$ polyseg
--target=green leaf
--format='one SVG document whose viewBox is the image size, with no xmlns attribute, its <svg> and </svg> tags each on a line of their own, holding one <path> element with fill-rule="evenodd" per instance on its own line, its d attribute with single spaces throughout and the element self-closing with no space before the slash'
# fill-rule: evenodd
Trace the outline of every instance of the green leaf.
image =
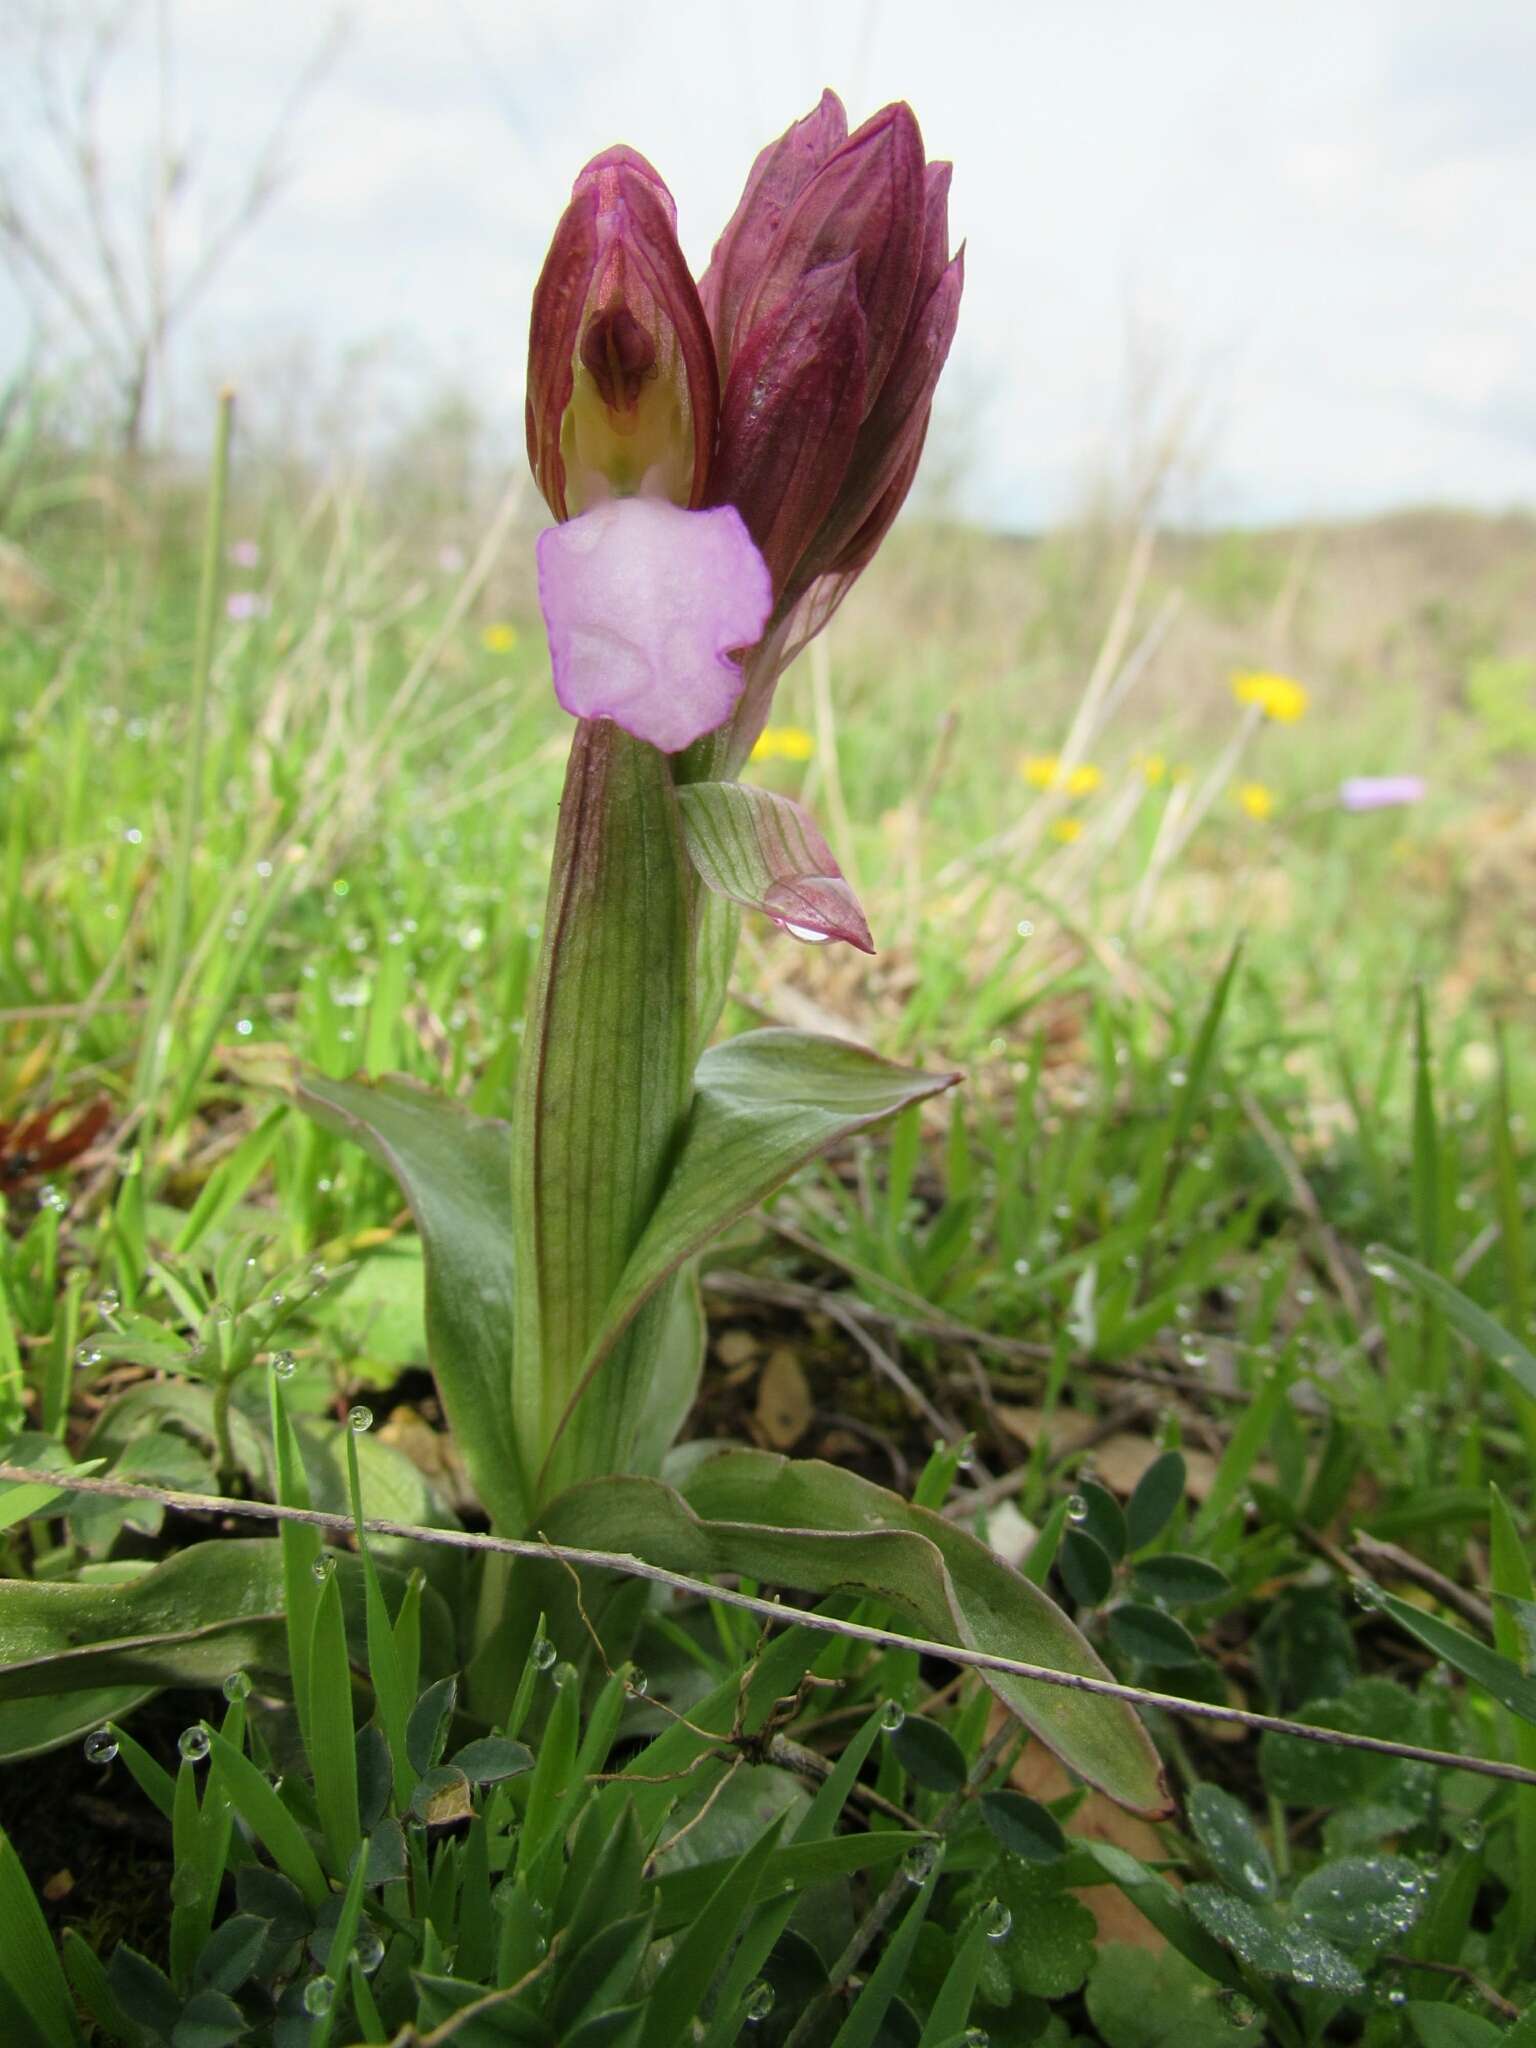
<svg viewBox="0 0 1536 2048">
<path fill-rule="evenodd" d="M 53 1750 L 73 1741 L 82 1741 L 88 1733 L 106 1723 L 125 1720 L 155 1692 L 155 1688 L 140 1685 L 107 1687 L 63 1694 L 48 1694 L 0 1702 L 0 1762 L 16 1761 Z"/>
<path fill-rule="evenodd" d="M 1127 1523 L 1125 1515 L 1114 1495 L 1096 1481 L 1085 1479 L 1076 1484 L 1076 1494 L 1083 1513 L 1078 1529 L 1096 1542 L 1113 1564 L 1125 1556 L 1127 1544 Z"/>
<path fill-rule="evenodd" d="M 207 1986 L 226 1993 L 236 1992 L 250 1977 L 270 1933 L 272 1922 L 242 1911 L 225 1920 L 206 1944 L 197 1960 L 195 1974 L 198 1987 Z"/>
<path fill-rule="evenodd" d="M 282 1874 L 298 1888 L 313 1911 L 322 1908 L 330 1892 L 319 1863 L 299 1823 L 275 1791 L 267 1776 L 219 1732 L 210 1729 L 212 1768 L 232 1806 L 267 1849 Z"/>
<path fill-rule="evenodd" d="M 818 827 L 798 803 L 763 788 L 732 782 L 696 782 L 678 788 L 685 842 L 694 867 L 709 889 L 743 907 L 758 910 L 780 924 L 828 939 L 843 940 L 870 954 L 875 950 L 864 914 Z"/>
<path fill-rule="evenodd" d="M 531 1770 L 533 1763 L 532 1753 L 524 1744 L 493 1736 L 472 1741 L 454 1754 L 449 1762 L 476 1783 L 487 1784 L 500 1782 Z"/>
<path fill-rule="evenodd" d="M 1445 1316 L 1446 1321 L 1477 1351 L 1507 1372 L 1529 1398 L 1536 1400 L 1536 1354 L 1502 1327 L 1497 1321 L 1437 1272 L 1409 1256 L 1388 1246 L 1372 1245 L 1369 1254 L 1370 1264 L 1389 1267 Z"/>
<path fill-rule="evenodd" d="M 209 1685 L 240 1668 L 281 1671 L 286 1663 L 278 1544 L 259 1540 L 211 1539 L 173 1556 L 141 1576 L 123 1583 L 0 1580 L 0 1702 L 112 1685 Z"/>
<path fill-rule="evenodd" d="M 0 1982 L 37 2027 L 43 2040 L 63 2047 L 83 2041 L 69 1986 L 41 1909 L 16 1852 L 8 1837 L 0 1830 Z"/>
<path fill-rule="evenodd" d="M 1462 1631 L 1392 1595 L 1376 1589 L 1372 1595 L 1373 1603 L 1444 1661 L 1473 1680 L 1510 1711 L 1526 1721 L 1536 1723 L 1536 1680 L 1525 1675 L 1514 1662 Z"/>
<path fill-rule="evenodd" d="M 1401 2008 L 1421 2048 L 1496 2048 L 1510 2039 L 1509 2032 L 1481 2015 L 1438 2002 L 1412 2001 Z"/>
<path fill-rule="evenodd" d="M 1134 1569 L 1137 1586 L 1150 1597 L 1174 1604 L 1196 1604 L 1221 1597 L 1231 1591 L 1231 1582 L 1222 1570 L 1202 1557 L 1166 1552 L 1141 1560 Z"/>
<path fill-rule="evenodd" d="M 1408 1933 L 1423 1912 L 1429 1896 L 1424 1874 L 1415 1863 L 1399 1857 L 1343 1858 L 1319 1866 L 1299 1882 L 1292 1897 L 1292 1909 L 1301 1922 L 1351 1950 L 1376 1950 Z"/>
<path fill-rule="evenodd" d="M 1224 1947 L 1264 1975 L 1346 1995 L 1361 1991 L 1365 1980 L 1353 1962 L 1327 1940 L 1306 1928 L 1291 1924 L 1217 1886 L 1198 1884 L 1186 1887 L 1184 1898 L 1198 1921 Z"/>
<path fill-rule="evenodd" d="M 905 1773 L 916 1784 L 928 1790 L 948 1794 L 958 1791 L 966 1783 L 967 1767 L 965 1756 L 947 1729 L 935 1722 L 916 1715 L 908 1715 L 889 1737 L 889 1745 Z"/>
<path fill-rule="evenodd" d="M 1260 1739 L 1259 1764 L 1265 1789 L 1274 1797 L 1294 1807 L 1335 1807 L 1358 1801 L 1405 1809 L 1420 1819 L 1429 1819 L 1436 1799 L 1436 1774 L 1431 1766 L 1404 1759 L 1349 1750 L 1270 1731 Z M 1381 1737 L 1406 1744 L 1430 1746 L 1434 1734 L 1426 1707 L 1405 1688 L 1387 1679 L 1371 1678 L 1358 1681 L 1337 1697 L 1310 1700 L 1301 1719 L 1318 1727 Z"/>
<path fill-rule="evenodd" d="M 1054 2000 L 1072 1995 L 1086 1979 L 1093 1960 L 1097 1931 L 1091 1911 L 1065 1888 L 1060 1870 L 1010 1860 L 998 1866 L 995 1882 L 998 1896 L 1012 1915 L 1013 1934 L 999 1952 L 1017 1989 L 1033 1997 Z"/>
<path fill-rule="evenodd" d="M 1187 1801 L 1190 1824 L 1214 1872 L 1234 1890 L 1260 1902 L 1274 1899 L 1277 1887 L 1275 1868 L 1268 1848 L 1241 1802 L 1221 1788 L 1205 1782 L 1194 1786 Z"/>
<path fill-rule="evenodd" d="M 757 1843 L 731 1865 L 692 1924 L 680 1936 L 651 1987 L 642 2039 L 646 2048 L 671 2048 L 684 2037 L 720 1960 L 737 1938 L 754 1896 L 760 1871 L 776 1847 L 783 1823 L 782 1815 L 763 1831 Z"/>
<path fill-rule="evenodd" d="M 1030 1862 L 1047 1863 L 1057 1861 L 1067 1853 L 1067 1840 L 1059 1823 L 1046 1807 L 1016 1790 L 1007 1788 L 981 1796 L 979 1805 L 982 1817 L 1005 1853 Z"/>
<path fill-rule="evenodd" d="M 221 1992 L 206 1988 L 194 1994 L 183 2009 L 171 2033 L 171 2048 L 228 2048 L 247 2037 L 248 2023 L 239 2006 Z"/>
<path fill-rule="evenodd" d="M 919 1933 L 926 1918 L 942 1868 L 942 1856 L 935 1856 L 926 1878 L 863 1987 L 833 2041 L 832 2048 L 873 2048 L 890 2004 L 903 1985 Z"/>
<path fill-rule="evenodd" d="M 351 1677 L 339 1587 L 333 1567 L 322 1586 L 314 1617 L 309 1665 L 310 1703 L 306 1737 L 319 1814 L 335 1869 L 345 1870 L 360 1842 L 356 1745 L 351 1693 Z"/>
<path fill-rule="evenodd" d="M 1106 2048 L 1257 2048 L 1267 2037 L 1259 2014 L 1245 2021 L 1229 2002 L 1218 2003 L 1212 1981 L 1172 1948 L 1157 1952 L 1113 1941 L 1102 1947 L 1085 1992 L 1089 2016 Z"/>
<path fill-rule="evenodd" d="M 436 1681 L 420 1696 L 410 1714 L 407 1726 L 406 1743 L 411 1766 L 420 1775 L 437 1765 L 442 1755 L 457 1702 L 458 1686 L 456 1677 L 451 1675 Z"/>
<path fill-rule="evenodd" d="M 516 1294 L 512 1229 L 510 1130 L 504 1122 L 473 1116 L 460 1105 L 404 1078 L 340 1081 L 308 1072 L 295 1085 L 298 1104 L 324 1126 L 354 1140 L 393 1177 L 412 1213 L 424 1250 L 428 1353 L 447 1419 L 483 1506 L 502 1533 L 521 1534 L 528 1523 L 529 1498 L 513 1423 L 513 1317 Z"/>
<path fill-rule="evenodd" d="M 1069 1527 L 1063 1538 L 1056 1566 L 1063 1584 L 1078 1608 L 1096 1607 L 1107 1598 L 1113 1586 L 1113 1563 L 1098 1540 L 1081 1528 Z"/>
<path fill-rule="evenodd" d="M 551 1540 L 636 1553 L 671 1570 L 697 1575 L 731 1571 L 816 1592 L 853 1586 L 892 1602 L 929 1638 L 1098 1678 L 1107 1669 L 1053 1602 L 968 1532 L 856 1476 L 816 1461 L 791 1461 L 766 1453 L 740 1450 L 706 1458 L 688 1481 L 688 1499 L 657 1481 L 618 1477 L 574 1489 L 549 1508 L 544 1524 Z M 1156 1750 L 1126 1704 L 985 1671 L 987 1684 L 1043 1742 L 1083 1777 L 1132 1809 L 1162 1815 L 1169 1806 Z"/>
<path fill-rule="evenodd" d="M 624 1470 L 622 1447 L 635 1436 L 650 1397 L 645 1348 L 612 1358 L 623 1332 L 665 1280 L 808 1160 L 873 1124 L 954 1084 L 958 1075 L 916 1073 L 839 1040 L 775 1028 L 745 1034 L 706 1051 L 696 1071 L 696 1092 L 671 1171 L 591 1343 L 580 1374 L 582 1454 L 563 1448 L 551 1468 L 550 1489 L 589 1475 L 591 1457 L 608 1447 L 601 1470 Z"/>
<path fill-rule="evenodd" d="M 1105 1618 L 1105 1625 L 1111 1640 L 1122 1653 L 1143 1663 L 1164 1668 L 1188 1667 L 1204 1661 L 1199 1647 L 1181 1623 L 1157 1608 L 1126 1601 L 1109 1610 Z"/>
</svg>

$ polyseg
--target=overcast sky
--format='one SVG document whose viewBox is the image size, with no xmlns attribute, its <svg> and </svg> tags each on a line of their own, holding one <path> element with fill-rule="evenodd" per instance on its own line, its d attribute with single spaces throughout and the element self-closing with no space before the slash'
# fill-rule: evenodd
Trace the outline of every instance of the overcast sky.
<svg viewBox="0 0 1536 2048">
<path fill-rule="evenodd" d="M 1536 3 L 1526 0 L 982 0 L 781 0 L 777 7 L 689 0 L 357 0 L 343 51 L 311 99 L 293 140 L 294 179 L 222 278 L 179 356 L 181 400 L 214 370 L 259 381 L 304 344 L 311 389 L 326 388 L 349 349 L 377 342 L 414 377 L 461 377 L 508 426 L 518 418 L 529 293 L 555 217 L 583 160 L 616 139 L 640 147 L 674 188 L 687 252 L 700 268 L 757 147 L 834 84 L 857 119 L 894 96 L 912 101 L 932 154 L 953 158 L 952 232 L 968 240 L 967 293 L 947 383 L 973 511 L 1029 525 L 1069 510 L 1127 425 L 1129 386 L 1148 369 L 1163 404 L 1192 402 L 1202 466 L 1186 508 L 1213 520 L 1360 512 L 1403 502 L 1536 503 Z M 184 0 L 177 23 L 178 124 L 199 142 L 207 183 L 194 185 L 182 236 L 194 236 L 198 205 L 226 192 L 324 27 L 314 0 Z M 103 116 L 122 191 L 152 117 L 149 56 L 126 52 Z M 25 344 L 25 310 L 0 288 L 0 356 L 14 360 Z"/>
</svg>

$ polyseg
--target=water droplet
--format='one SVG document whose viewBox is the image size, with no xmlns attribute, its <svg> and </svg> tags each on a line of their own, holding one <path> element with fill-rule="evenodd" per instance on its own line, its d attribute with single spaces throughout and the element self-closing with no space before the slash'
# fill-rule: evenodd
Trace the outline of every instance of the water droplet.
<svg viewBox="0 0 1536 2048">
<path fill-rule="evenodd" d="M 1034 935 L 1035 927 L 1033 921 L 1029 919 L 1021 919 L 1016 926 L 1016 935 L 1022 939 L 1028 939 Z"/>
<path fill-rule="evenodd" d="M 359 1929 L 352 1953 L 352 1959 L 364 1975 L 371 1975 L 378 1969 L 384 1958 L 385 1948 L 383 1941 L 373 1927 L 365 1924 Z"/>
<path fill-rule="evenodd" d="M 1364 1259 L 1366 1271 L 1375 1278 L 1392 1283 L 1397 1277 L 1395 1267 L 1390 1263 L 1386 1248 L 1379 1244 L 1370 1244 L 1365 1248 Z"/>
<path fill-rule="evenodd" d="M 104 1316 L 116 1316 L 121 1306 L 120 1296 L 115 1290 L 105 1290 L 97 1300 L 97 1311 Z"/>
<path fill-rule="evenodd" d="M 647 1694 L 649 1684 L 648 1675 L 637 1667 L 632 1667 L 627 1680 L 627 1689 L 632 1696 L 643 1698 Z"/>
<path fill-rule="evenodd" d="M 880 1726 L 886 1733 L 893 1733 L 900 1729 L 906 1718 L 905 1709 L 899 1701 L 891 1699 L 886 1701 L 880 1715 Z"/>
<path fill-rule="evenodd" d="M 1458 1832 L 1458 1838 L 1462 1847 L 1469 1851 L 1474 1851 L 1482 1846 L 1485 1836 L 1485 1830 L 1482 1821 L 1474 1816 L 1469 1816 L 1463 1822 Z"/>
<path fill-rule="evenodd" d="M 1380 1590 L 1373 1584 L 1367 1581 L 1358 1581 L 1353 1588 L 1353 1597 L 1356 1605 L 1365 1611 L 1378 1611 L 1382 1605 L 1382 1596 Z"/>
<path fill-rule="evenodd" d="M 101 1363 L 103 1358 L 103 1352 L 94 1345 L 83 1343 L 76 1348 L 73 1356 L 75 1368 L 79 1370 L 89 1369 Z"/>
<path fill-rule="evenodd" d="M 1087 1520 L 1089 1512 L 1088 1502 L 1080 1495 L 1074 1494 L 1068 1498 L 1066 1510 L 1067 1519 L 1074 1524 L 1081 1524 Z"/>
<path fill-rule="evenodd" d="M 749 2024 L 758 2024 L 768 2017 L 773 2010 L 776 1995 L 773 1985 L 764 1979 L 759 1979 L 749 1987 L 745 1998 L 744 2017 Z"/>
<path fill-rule="evenodd" d="M 44 1184 L 38 1191 L 37 1200 L 39 1208 L 56 1213 L 63 1213 L 69 1207 L 68 1200 L 62 1191 L 50 1184 Z"/>
<path fill-rule="evenodd" d="M 1013 1272 L 1020 1277 L 1027 1277 L 1031 1271 L 1031 1263 L 1027 1258 L 1019 1257 L 1013 1263 Z"/>
<path fill-rule="evenodd" d="M 573 1663 L 561 1662 L 554 1665 L 550 1672 L 551 1683 L 558 1690 L 562 1690 L 568 1685 L 574 1685 L 578 1680 L 579 1675 Z"/>
<path fill-rule="evenodd" d="M 962 2048 L 990 2048 L 991 2037 L 986 2030 L 978 2026 L 969 2026 L 961 2038 Z"/>
<path fill-rule="evenodd" d="M 110 1729 L 105 1727 L 93 1731 L 86 1736 L 83 1746 L 84 1756 L 89 1763 L 104 1766 L 111 1763 L 118 1754 L 118 1744 Z"/>
<path fill-rule="evenodd" d="M 347 1418 L 349 1427 L 354 1434 L 363 1434 L 371 1429 L 374 1419 L 372 1410 L 365 1405 L 359 1404 L 350 1407 Z"/>
<path fill-rule="evenodd" d="M 208 1732 L 200 1725 L 194 1724 L 183 1731 L 178 1739 L 178 1751 L 185 1760 L 196 1763 L 206 1759 L 211 1749 L 211 1742 Z"/>
<path fill-rule="evenodd" d="M 1167 1079 L 1170 1086 L 1174 1088 L 1182 1088 L 1188 1084 L 1188 1070 L 1179 1065 L 1171 1065 L 1167 1071 Z"/>
<path fill-rule="evenodd" d="M 310 1979 L 304 1988 L 302 1999 L 305 2012 L 314 2017 L 322 2017 L 330 2014 L 335 2000 L 336 1988 L 333 1978 L 323 1974 Z"/>
<path fill-rule="evenodd" d="M 295 1373 L 297 1363 L 295 1355 L 291 1350 L 279 1350 L 272 1353 L 270 1360 L 270 1369 L 278 1379 L 288 1379 Z"/>
<path fill-rule="evenodd" d="M 910 1851 L 904 1859 L 901 1866 L 902 1874 L 908 1884 L 916 1887 L 925 1883 L 933 1868 L 938 1853 L 933 1845 L 925 1843 Z"/>
<path fill-rule="evenodd" d="M 1180 1336 L 1179 1347 L 1184 1362 L 1192 1367 L 1199 1368 L 1207 1362 L 1208 1355 L 1204 1340 L 1197 1332 L 1187 1331 Z"/>
<path fill-rule="evenodd" d="M 241 1669 L 227 1675 L 223 1682 L 222 1691 L 226 1700 L 232 1703 L 242 1701 L 250 1696 L 252 1689 L 252 1682 L 248 1674 Z"/>
<path fill-rule="evenodd" d="M 787 920 L 779 920 L 784 930 L 802 943 L 816 945 L 828 942 L 829 934 L 796 924 Z"/>
<path fill-rule="evenodd" d="M 322 1261 L 316 1261 L 310 1266 L 308 1275 L 311 1291 L 318 1292 L 326 1286 L 329 1278 L 328 1269 Z"/>
<path fill-rule="evenodd" d="M 226 1328 L 234 1321 L 233 1312 L 229 1306 L 221 1303 L 215 1306 L 211 1312 L 210 1321 L 216 1328 Z"/>
<path fill-rule="evenodd" d="M 1295 1299 L 1301 1307 L 1308 1307 L 1314 1304 L 1316 1300 L 1316 1293 L 1314 1289 L 1308 1286 L 1297 1287 Z"/>
<path fill-rule="evenodd" d="M 1247 2028 L 1254 2024 L 1258 2016 L 1257 2009 L 1245 1995 L 1229 1989 L 1225 1989 L 1217 1993 L 1217 2000 L 1227 2021 L 1234 2027 Z"/>
<path fill-rule="evenodd" d="M 335 1566 L 335 1560 L 332 1553 L 322 1550 L 313 1561 L 311 1568 L 312 1575 L 316 1581 L 323 1584 L 332 1576 Z"/>
<path fill-rule="evenodd" d="M 956 1448 L 956 1470 L 961 1471 L 968 1471 L 973 1468 L 975 1461 L 975 1440 L 973 1435 L 967 1435 Z"/>
<path fill-rule="evenodd" d="M 558 1652 L 552 1640 L 541 1634 L 534 1639 L 529 1652 L 530 1658 L 536 1669 L 546 1672 L 555 1664 Z"/>
<path fill-rule="evenodd" d="M 985 1908 L 981 1916 L 983 1930 L 987 1940 L 996 1943 L 1004 1941 L 1012 1931 L 1012 1913 L 1004 1903 L 994 1897 Z"/>
</svg>

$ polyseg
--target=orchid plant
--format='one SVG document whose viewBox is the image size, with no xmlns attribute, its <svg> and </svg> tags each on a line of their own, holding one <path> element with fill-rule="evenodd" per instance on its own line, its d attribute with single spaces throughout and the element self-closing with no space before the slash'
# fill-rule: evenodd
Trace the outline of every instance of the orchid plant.
<svg viewBox="0 0 1536 2048">
<path fill-rule="evenodd" d="M 832 92 L 759 156 L 702 280 L 689 276 L 668 188 L 635 150 L 609 148 L 579 174 L 533 296 L 527 406 L 528 457 L 555 522 L 536 544 L 556 696 L 575 721 L 519 1076 L 507 1120 L 484 1119 L 405 1080 L 302 1080 L 298 1098 L 316 1118 L 353 1136 L 396 1177 L 424 1241 L 429 1348 L 445 1411 L 496 1530 L 637 1555 L 669 1569 L 747 1574 L 821 1592 L 851 1589 L 892 1605 L 929 1636 L 1097 1677 L 1106 1667 L 1046 1594 L 955 1524 L 833 1466 L 736 1448 L 672 1455 L 700 1379 L 705 1344 L 696 1265 L 708 1242 L 826 1148 L 954 1085 L 955 1073 L 906 1071 L 851 1043 L 772 1028 L 714 1042 L 742 913 L 766 916 L 800 939 L 874 947 L 864 914 L 819 829 L 797 804 L 738 782 L 787 663 L 821 630 L 878 548 L 910 489 L 960 305 L 964 258 L 948 249 L 949 164 L 928 162 L 912 110 L 897 103 L 851 133 Z M 1143 1812 L 1167 1806 L 1155 1750 L 1126 1704 L 992 1675 L 1001 1698 L 1081 1775 Z M 488 1630 L 522 1640 L 538 1614 L 513 1577 L 481 1597 Z"/>
</svg>

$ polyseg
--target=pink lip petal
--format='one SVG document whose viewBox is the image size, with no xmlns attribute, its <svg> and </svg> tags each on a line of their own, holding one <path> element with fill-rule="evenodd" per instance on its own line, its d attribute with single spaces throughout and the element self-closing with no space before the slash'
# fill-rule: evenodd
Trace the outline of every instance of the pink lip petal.
<svg viewBox="0 0 1536 2048">
<path fill-rule="evenodd" d="M 734 507 L 695 512 L 639 496 L 610 501 L 540 535 L 537 545 L 539 596 L 547 628 L 557 699 L 576 718 L 609 717 L 633 736 L 672 754 L 728 721 L 744 687 L 741 666 L 729 656 L 759 639 L 772 607 L 772 578 Z"/>
</svg>

